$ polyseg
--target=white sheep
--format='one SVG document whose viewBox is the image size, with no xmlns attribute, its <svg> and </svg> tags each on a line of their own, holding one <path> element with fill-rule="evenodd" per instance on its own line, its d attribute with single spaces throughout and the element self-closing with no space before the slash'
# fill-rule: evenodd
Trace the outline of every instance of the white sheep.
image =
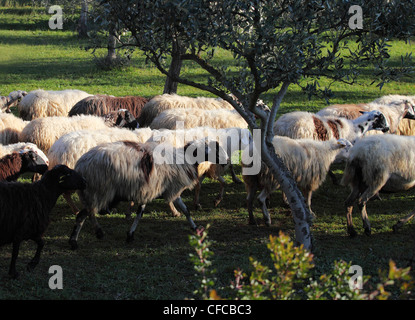
<svg viewBox="0 0 415 320">
<path fill-rule="evenodd" d="M 19 142 L 19 137 L 22 131 L 29 122 L 30 121 L 25 121 L 20 118 L 15 116 L 11 113 L 0 113 L 0 144 L 11 144 Z"/>
<path fill-rule="evenodd" d="M 208 127 L 197 127 L 197 128 L 173 130 L 165 130 L 155 131 L 152 136 L 148 141 L 151 142 L 159 142 L 168 143 L 175 147 L 182 147 L 188 142 L 206 137 L 210 140 L 214 140 L 218 142 L 221 147 L 225 149 L 229 159 L 236 155 L 236 151 L 244 150 L 252 141 L 251 133 L 248 129 L 238 128 L 228 128 L 216 129 Z M 200 178 L 199 182 L 195 187 L 194 205 L 196 209 L 201 208 L 199 200 L 201 185 L 205 177 L 219 181 L 220 185 L 220 191 L 213 204 L 217 207 L 223 198 L 226 183 L 222 176 L 225 170 L 229 168 L 231 172 L 232 178 L 236 183 L 241 183 L 234 171 L 232 165 L 236 161 L 232 161 L 229 166 L 223 167 L 222 165 L 208 162 L 200 164 L 198 168 L 198 174 Z M 173 205 L 169 204 L 174 216 L 179 215 L 178 211 L 173 209 Z M 238 153 L 238 164 L 239 162 L 239 152 Z"/>
<path fill-rule="evenodd" d="M 114 127 L 97 130 L 81 130 L 75 131 L 62 135 L 50 148 L 48 152 L 49 164 L 49 169 L 59 164 L 65 165 L 72 169 L 74 168 L 76 163 L 80 157 L 91 149 L 99 144 L 124 140 L 139 142 L 143 143 L 148 140 L 152 133 L 152 129 L 146 128 L 132 130 Z M 71 198 L 71 192 L 65 192 L 63 195 L 66 201 L 69 205 L 75 215 L 79 210 Z M 130 212 L 128 212 L 126 216 L 130 216 Z"/>
<path fill-rule="evenodd" d="M 232 128 L 230 127 L 248 128 L 248 125 L 244 118 L 235 110 L 220 109 L 212 110 L 204 110 L 192 108 L 190 109 L 170 109 L 162 112 L 150 123 L 150 128 L 155 129 L 168 129 L 172 130 L 180 128 L 185 128 L 185 129 L 205 126 L 219 129 L 220 128 Z"/>
<path fill-rule="evenodd" d="M 295 139 L 299 139 L 306 138 L 323 141 L 331 139 L 338 139 L 343 138 L 348 140 L 353 143 L 359 138 L 363 136 L 367 131 L 374 130 L 380 130 L 386 133 L 389 129 L 389 125 L 385 117 L 380 111 L 374 110 L 364 113 L 358 118 L 351 120 L 339 117 L 324 117 L 308 112 L 302 112 L 302 111 L 287 113 L 281 116 L 274 124 L 274 135 L 285 136 Z"/>
<path fill-rule="evenodd" d="M 54 117 L 38 118 L 31 121 L 22 131 L 18 140 L 25 142 L 30 142 L 34 143 L 46 153 L 47 153 L 56 140 L 65 134 L 71 132 L 84 129 L 93 130 L 105 129 L 114 124 L 111 122 L 107 122 L 104 118 L 92 115 L 80 115 L 72 117 L 63 116 L 59 117 Z"/>
<path fill-rule="evenodd" d="M 376 135 L 363 138 L 356 143 L 351 150 L 347 161 L 342 180 L 342 185 L 350 187 L 351 192 L 346 200 L 347 214 L 347 229 L 350 236 L 354 236 L 357 234 L 353 226 L 352 219 L 353 204 L 357 203 L 361 212 L 365 233 L 370 236 L 371 229 L 369 220 L 366 209 L 367 202 L 380 191 L 391 192 L 398 192 L 407 190 L 415 186 L 415 137 L 402 136 L 396 135 L 385 135 L 379 136 Z"/>
<path fill-rule="evenodd" d="M 18 104 L 18 110 L 21 118 L 25 120 L 30 120 L 38 118 L 54 116 L 67 116 L 71 108 L 79 101 L 91 95 L 91 94 L 80 90 L 70 89 L 59 91 L 47 91 L 40 89 L 29 92 Z"/>
<path fill-rule="evenodd" d="M 281 136 L 274 136 L 272 141 L 276 154 L 280 156 L 283 162 L 291 173 L 299 188 L 306 199 L 310 213 L 313 213 L 311 206 L 312 193 L 317 190 L 324 181 L 331 165 L 338 153 L 342 150 L 348 151 L 352 145 L 349 141 L 345 139 L 322 141 L 318 141 L 311 139 L 293 139 Z M 266 225 L 271 225 L 271 219 L 266 206 L 266 201 L 274 190 L 280 186 L 264 162 L 262 162 L 259 174 L 253 175 L 243 174 L 243 178 L 247 193 L 247 205 L 250 224 L 256 224 L 253 214 L 253 201 L 257 190 L 261 190 L 258 199 L 260 202 Z M 250 167 L 251 164 L 242 162 L 242 167 Z"/>
<path fill-rule="evenodd" d="M 138 120 L 140 127 L 145 127 L 149 126 L 154 119 L 162 112 L 168 109 L 173 109 L 184 108 L 186 109 L 193 108 L 209 110 L 218 109 L 224 109 L 233 110 L 233 106 L 226 101 L 220 98 L 200 97 L 193 98 L 193 97 L 182 96 L 175 94 L 162 94 L 154 97 L 147 102 L 144 107 Z"/>
<path fill-rule="evenodd" d="M 70 238 L 70 244 L 73 249 L 77 249 L 77 239 L 84 220 L 89 216 L 94 223 L 96 235 L 102 238 L 103 232 L 95 218 L 95 214 L 119 201 L 136 201 L 139 205 L 139 210 L 132 226 L 128 234 L 127 241 L 131 241 L 146 204 L 162 195 L 166 202 L 174 202 L 186 216 L 192 228 L 196 230 L 196 225 L 192 219 L 188 210 L 180 198 L 181 193 L 186 189 L 194 187 L 198 180 L 197 171 L 197 164 L 213 157 L 227 156 L 221 149 L 216 141 L 207 141 L 203 139 L 189 144 L 183 148 L 172 148 L 167 145 L 151 143 L 141 144 L 129 141 L 121 141 L 112 143 L 102 144 L 90 150 L 79 159 L 75 167 L 75 171 L 81 174 L 87 181 L 87 188 L 79 192 L 79 196 L 84 207 L 78 214 L 76 218 L 76 223 Z"/>
<path fill-rule="evenodd" d="M 384 115 L 378 110 L 364 112 L 360 117 L 351 120 L 339 117 L 324 117 L 308 112 L 293 112 L 282 115 L 274 124 L 274 134 L 281 136 L 287 136 L 294 139 L 310 138 L 311 139 L 323 141 L 331 139 L 338 139 L 343 138 L 348 140 L 353 144 L 368 132 L 374 130 L 385 132 L 389 131 L 389 125 Z M 336 163 L 344 162 L 346 155 L 343 151 L 336 156 Z M 334 184 L 338 183 L 334 174 L 330 170 L 329 174 Z"/>
<path fill-rule="evenodd" d="M 373 110 L 378 110 L 382 112 L 386 118 L 390 126 L 389 132 L 392 133 L 408 135 L 404 133 L 402 128 L 415 119 L 415 113 L 414 109 L 415 103 L 415 98 L 412 103 L 410 97 L 392 95 L 394 96 L 385 96 L 370 103 L 352 104 L 338 104 L 329 106 L 316 113 L 317 115 L 325 117 L 331 116 L 342 117 L 349 119 L 355 119 L 361 115 L 361 112 L 365 112 Z M 380 132 L 371 132 L 375 134 Z"/>
<path fill-rule="evenodd" d="M 97 130 L 87 129 L 74 131 L 63 135 L 51 146 L 48 152 L 48 156 L 51 168 L 59 164 L 63 164 L 72 169 L 74 168 L 76 163 L 81 156 L 88 151 L 99 144 L 124 140 L 133 141 L 143 143 L 151 137 L 154 132 L 148 128 L 142 128 L 134 130 L 130 130 L 125 128 L 111 127 L 102 129 Z"/>
</svg>

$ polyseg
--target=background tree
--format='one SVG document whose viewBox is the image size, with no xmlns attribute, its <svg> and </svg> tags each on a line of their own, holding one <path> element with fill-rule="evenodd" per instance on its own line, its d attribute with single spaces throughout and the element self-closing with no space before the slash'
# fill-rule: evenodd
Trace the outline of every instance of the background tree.
<svg viewBox="0 0 415 320">
<path fill-rule="evenodd" d="M 363 29 L 353 29 L 349 27 L 351 1 L 345 0 L 289 0 L 255 1 L 225 0 L 216 2 L 204 0 L 121 0 L 100 0 L 104 7 L 118 18 L 123 27 L 129 31 L 130 39 L 124 39 L 124 44 L 137 46 L 170 81 L 192 86 L 207 91 L 228 101 L 244 118 L 252 129 L 261 129 L 261 156 L 281 185 L 282 191 L 287 195 L 295 224 L 296 241 L 311 249 L 310 216 L 301 193 L 280 159 L 275 153 L 271 142 L 273 135 L 272 127 L 278 110 L 290 86 L 300 86 L 308 95 L 318 95 L 327 99 L 331 96 L 330 84 L 322 89 L 318 83 L 321 78 L 353 84 L 363 68 L 371 65 L 377 73 L 380 87 L 391 78 L 395 79 L 413 71 L 413 65 L 408 67 L 411 56 L 403 57 L 401 66 L 392 68 L 388 64 L 388 37 L 406 38 L 414 33 L 414 1 L 355 1 L 363 10 Z M 180 72 L 181 63 L 187 61 L 196 63 L 207 72 L 205 80 L 191 79 Z M 272 112 L 267 113 L 257 106 L 258 99 L 265 94 L 272 94 Z M 219 50 L 230 53 L 234 59 L 229 65 L 220 64 L 214 59 Z"/>
</svg>

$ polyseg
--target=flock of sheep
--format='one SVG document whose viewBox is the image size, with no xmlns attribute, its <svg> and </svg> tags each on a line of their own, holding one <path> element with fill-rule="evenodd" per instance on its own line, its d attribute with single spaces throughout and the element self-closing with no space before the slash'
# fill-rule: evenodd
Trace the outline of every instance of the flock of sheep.
<svg viewBox="0 0 415 320">
<path fill-rule="evenodd" d="M 131 242 L 146 205 L 158 197 L 164 198 L 174 216 L 185 215 L 192 229 L 196 229 L 196 225 L 180 196 L 185 189 L 195 189 L 194 206 L 198 209 L 202 182 L 206 177 L 219 181 L 220 188 L 215 203 L 216 207 L 223 198 L 226 184 L 223 175 L 228 170 L 236 184 L 240 182 L 232 167 L 236 155 L 252 152 L 254 140 L 245 120 L 223 99 L 202 97 L 194 98 L 165 94 L 148 99 L 136 96 L 118 97 L 106 95 L 92 95 L 80 90 L 47 91 L 36 90 L 30 92 L 16 91 L 5 97 L 0 97 L 0 181 L 0 241 L 0 245 L 12 243 L 13 249 L 9 275 L 15 279 L 18 275 L 15 264 L 22 240 L 34 240 L 37 244 L 36 254 L 27 267 L 32 270 L 37 264 L 44 244 L 42 236 L 49 223 L 49 215 L 59 196 L 63 195 L 75 216 L 75 225 L 68 241 L 72 249 L 78 248 L 78 237 L 85 219 L 89 217 L 95 228 L 96 236 L 100 238 L 104 233 L 96 218 L 96 214 L 109 212 L 121 201 L 131 202 L 126 215 L 130 215 L 134 205 L 138 205 L 137 213 L 126 239 Z M 415 185 L 415 172 L 411 164 L 415 154 L 415 129 L 411 122 L 415 117 L 415 96 L 400 96 L 390 95 L 369 103 L 353 105 L 332 105 L 315 114 L 307 112 L 295 112 L 284 114 L 275 122 L 273 144 L 276 152 L 286 164 L 304 195 L 310 211 L 312 194 L 324 181 L 333 162 L 345 162 L 342 184 L 352 189 L 346 201 L 348 233 L 352 236 L 356 234 L 352 222 L 353 205 L 358 204 L 361 211 L 366 234 L 370 234 L 370 225 L 366 210 L 366 203 L 383 190 L 391 192 L 406 190 Z M 263 162 L 257 175 L 243 174 L 250 223 L 254 223 L 253 204 L 256 192 L 260 191 L 258 198 L 267 226 L 272 222 L 266 204 L 272 192 L 280 186 Z M 15 182 L 24 171 L 36 173 L 32 183 Z M 78 208 L 70 196 L 74 192 L 78 193 L 82 208 Z M 11 107 L 16 107 L 19 117 L 11 113 Z M 242 168 L 251 165 L 241 162 Z"/>
</svg>

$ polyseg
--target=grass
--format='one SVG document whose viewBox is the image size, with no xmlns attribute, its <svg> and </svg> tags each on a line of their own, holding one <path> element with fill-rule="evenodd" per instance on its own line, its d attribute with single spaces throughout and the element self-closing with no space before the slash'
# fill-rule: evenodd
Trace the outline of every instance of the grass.
<svg viewBox="0 0 415 320">
<path fill-rule="evenodd" d="M 11 245 L 0 247 L 0 299 L 26 300 L 31 299 L 123 300 L 127 299 L 146 300 L 190 299 L 196 286 L 194 270 L 188 258 L 193 249 L 188 245 L 189 226 L 184 217 L 172 218 L 166 204 L 159 199 L 148 205 L 146 212 L 137 229 L 134 242 L 127 244 L 124 239 L 131 222 L 124 217 L 125 205 L 118 207 L 113 214 L 98 217 L 105 233 L 103 240 L 96 239 L 87 220 L 81 232 L 78 251 L 71 251 L 67 242 L 74 223 L 74 215 L 61 197 L 52 213 L 50 226 L 45 235 L 46 243 L 39 266 L 31 273 L 25 271 L 25 265 L 33 255 L 35 247 L 31 241 L 22 245 L 17 265 L 21 275 L 18 281 L 9 280 L 7 274 L 11 256 Z M 165 79 L 154 67 L 145 63 L 145 58 L 136 52 L 130 66 L 118 70 L 104 71 L 97 68 L 90 53 L 82 49 L 87 43 L 79 40 L 70 29 L 54 31 L 46 29 L 48 16 L 32 10 L 0 10 L 0 94 L 5 95 L 14 90 L 31 90 L 39 88 L 50 90 L 76 88 L 92 93 L 151 96 L 162 93 Z M 345 260 L 361 266 L 365 274 L 372 276 L 374 283 L 380 269 L 387 270 L 390 258 L 400 267 L 406 266 L 414 249 L 413 224 L 406 225 L 397 233 L 391 233 L 391 226 L 413 208 L 414 191 L 383 196 L 383 200 L 370 202 L 368 210 L 372 225 L 372 237 L 363 235 L 361 219 L 356 216 L 355 222 L 359 235 L 353 239 L 347 237 L 345 211 L 342 203 L 349 193 L 347 189 L 332 184 L 329 178 L 313 196 L 313 209 L 317 215 L 312 228 L 315 245 L 315 274 L 329 272 L 335 260 Z M 244 186 L 231 183 L 227 175 L 226 197 L 217 209 L 212 206 L 219 185 L 213 181 L 206 181 L 203 185 L 201 199 L 203 210 L 191 212 L 198 225 L 211 225 L 209 236 L 214 242 L 214 266 L 217 270 L 217 287 L 227 287 L 233 279 L 233 270 L 239 268 L 250 273 L 249 256 L 270 264 L 266 245 L 269 235 L 282 231 L 294 237 L 293 221 L 289 211 L 283 204 L 280 191 L 275 192 L 269 207 L 273 223 L 269 228 L 263 224 L 259 207 L 255 211 L 259 226 L 248 225 Z M 335 94 L 332 103 L 366 102 L 387 94 L 414 94 L 414 79 L 388 83 L 382 91 L 370 84 L 373 78 L 366 69 L 359 85 L 335 84 L 332 88 Z M 291 87 L 283 103 L 279 114 L 295 110 L 317 111 L 325 106 L 325 102 L 314 99 L 310 101 L 297 88 Z M 60 265 L 63 269 L 63 290 L 51 290 L 47 284 L 51 276 L 48 272 L 50 265 Z M 413 45 L 395 41 L 392 48 L 392 62 L 397 63 L 401 54 L 413 50 Z M 178 94 L 194 96 L 209 94 L 180 84 Z M 190 77 L 203 77 L 203 72 L 191 64 L 185 64 L 184 71 Z M 192 210 L 192 193 L 187 191 L 183 198 Z M 226 64 L 229 58 L 225 55 L 220 57 Z M 341 176 L 342 168 L 337 167 L 336 174 Z M 269 102 L 272 96 L 267 95 L 263 98 Z"/>
</svg>

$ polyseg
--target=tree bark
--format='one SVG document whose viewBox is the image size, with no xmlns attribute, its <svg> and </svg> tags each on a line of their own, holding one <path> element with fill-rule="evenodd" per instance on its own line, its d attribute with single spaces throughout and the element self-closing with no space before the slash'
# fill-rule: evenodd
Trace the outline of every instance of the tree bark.
<svg viewBox="0 0 415 320">
<path fill-rule="evenodd" d="M 263 140 L 261 151 L 262 160 L 267 165 L 274 176 L 277 180 L 281 187 L 282 192 L 286 195 L 292 214 L 295 226 L 295 239 L 297 245 L 303 245 L 304 248 L 311 251 L 312 249 L 312 238 L 310 229 L 311 221 L 311 215 L 305 203 L 304 197 L 298 188 L 296 183 L 280 158 L 275 152 L 273 146 L 268 146 Z"/>
<path fill-rule="evenodd" d="M 108 50 L 106 60 L 107 65 L 111 66 L 116 59 L 117 58 L 116 51 L 117 38 L 116 33 L 116 28 L 114 23 L 110 23 L 109 29 L 108 44 Z"/>
<path fill-rule="evenodd" d="M 84 38 L 88 37 L 88 28 L 87 24 L 88 10 L 88 0 L 83 0 L 81 6 L 81 10 L 79 22 L 78 27 L 78 35 L 80 38 Z"/>
<path fill-rule="evenodd" d="M 183 50 L 178 42 L 179 41 L 173 41 L 172 49 L 171 62 L 169 68 L 169 75 L 167 76 L 163 92 L 164 93 L 170 94 L 177 93 L 178 82 L 172 80 L 175 78 L 179 78 L 180 73 L 182 65 L 182 61 L 181 57 L 183 52 Z"/>
</svg>

